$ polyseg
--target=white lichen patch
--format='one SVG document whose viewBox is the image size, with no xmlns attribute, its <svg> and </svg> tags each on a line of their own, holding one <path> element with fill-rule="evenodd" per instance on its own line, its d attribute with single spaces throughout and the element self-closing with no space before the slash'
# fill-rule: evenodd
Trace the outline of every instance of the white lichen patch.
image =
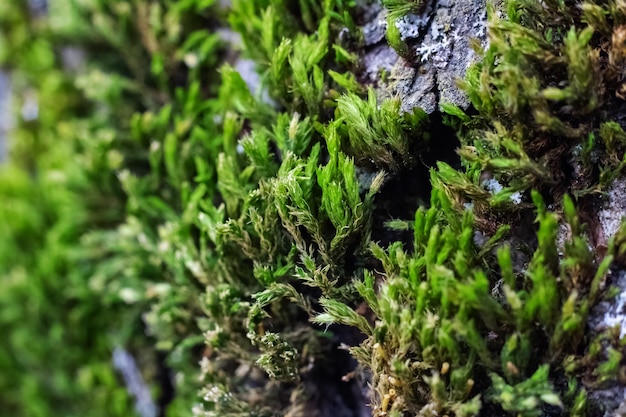
<svg viewBox="0 0 626 417">
<path fill-rule="evenodd" d="M 383 34 L 387 12 L 376 2 L 368 16 L 367 23 L 362 26 L 367 50 L 361 57 L 362 71 L 359 78 L 376 88 L 379 98 L 400 97 L 402 101 L 402 110 L 408 112 L 417 106 L 430 114 L 436 111 L 442 102 L 454 104 L 462 108 L 469 107 L 469 97 L 458 87 L 458 81 L 464 77 L 467 70 L 478 58 L 474 51 L 472 39 L 477 40 L 482 46 L 487 46 L 486 25 L 486 9 L 485 0 L 440 0 L 426 2 L 422 12 L 404 16 L 395 20 L 394 23 L 399 32 L 401 40 L 411 49 L 409 58 L 400 57 L 392 47 L 385 42 Z"/>
<path fill-rule="evenodd" d="M 455 39 L 461 39 L 458 33 L 458 29 L 453 31 L 454 25 L 451 21 L 451 17 L 445 9 L 444 12 L 439 12 L 437 17 L 430 26 L 429 32 L 424 42 L 416 48 L 416 55 L 421 63 L 432 61 L 435 66 L 441 70 L 447 66 Z"/>
<path fill-rule="evenodd" d="M 620 330 L 620 338 L 626 337 L 626 271 L 622 271 L 618 273 L 618 277 L 614 284 L 620 291 L 619 295 L 614 299 L 600 302 L 593 310 L 590 320 L 590 323 L 595 332 L 599 332 L 619 326 Z"/>
<path fill-rule="evenodd" d="M 608 241 L 618 230 L 626 213 L 626 179 L 622 178 L 614 181 L 607 192 L 607 197 L 602 208 L 598 213 L 598 219 L 601 226 L 604 236 Z"/>
<path fill-rule="evenodd" d="M 597 334 L 608 329 L 618 327 L 620 331 L 620 338 L 626 337 L 626 271 L 618 271 L 617 278 L 612 284 L 619 289 L 620 293 L 615 298 L 598 303 L 592 310 L 589 319 L 589 325 L 593 334 Z M 622 416 L 626 407 L 626 387 L 615 384 L 615 385 L 601 389 L 593 389 L 589 391 L 590 396 L 596 403 L 601 404 L 605 412 L 604 417 Z"/>
<path fill-rule="evenodd" d="M 522 200 L 522 194 L 518 191 L 511 194 L 510 199 L 514 204 L 521 204 Z"/>
<path fill-rule="evenodd" d="M 604 316 L 602 322 L 602 326 L 606 328 L 610 328 L 619 327 L 620 331 L 620 338 L 624 338 L 626 335 L 626 291 L 622 291 L 616 299 L 612 309 Z"/>
<path fill-rule="evenodd" d="M 482 184 L 483 188 L 493 194 L 496 194 L 502 191 L 505 188 L 495 179 L 493 177 L 482 182 Z"/>
<path fill-rule="evenodd" d="M 427 28 L 433 17 L 433 1 L 427 1 L 426 5 L 420 13 L 415 14 L 411 13 L 396 19 L 395 25 L 399 32 L 402 41 L 419 37 L 424 29 Z"/>
<path fill-rule="evenodd" d="M 481 183 L 482 187 L 493 195 L 497 194 L 506 190 L 500 182 L 493 178 L 491 178 L 486 180 Z M 510 194 L 509 198 L 512 203 L 516 205 L 522 203 L 522 194 L 518 191 L 517 191 Z"/>
<path fill-rule="evenodd" d="M 409 14 L 400 18 L 395 21 L 395 26 L 399 31 L 402 42 L 412 38 L 418 38 L 421 32 L 428 24 L 431 18 L 432 10 L 432 5 L 430 5 L 420 14 Z"/>
</svg>

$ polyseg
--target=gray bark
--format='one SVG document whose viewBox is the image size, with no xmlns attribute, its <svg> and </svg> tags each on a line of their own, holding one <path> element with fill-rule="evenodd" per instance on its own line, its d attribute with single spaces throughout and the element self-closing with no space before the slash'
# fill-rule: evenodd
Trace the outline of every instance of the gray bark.
<svg viewBox="0 0 626 417">
<path fill-rule="evenodd" d="M 367 22 L 363 28 L 366 50 L 362 58 L 362 67 L 361 80 L 367 84 L 374 86 L 381 98 L 396 96 L 401 97 L 403 110 L 409 111 L 416 107 L 420 107 L 430 114 L 438 110 L 440 104 L 446 102 L 465 108 L 469 106 L 468 96 L 457 86 L 457 81 L 464 78 L 467 70 L 479 58 L 471 46 L 471 39 L 477 40 L 484 48 L 487 44 L 486 15 L 486 0 L 429 0 L 420 15 L 409 15 L 395 22 L 410 50 L 410 58 L 402 58 L 384 41 L 387 24 L 387 11 L 379 4 L 372 5 L 366 16 Z M 384 81 L 380 75 L 384 73 L 388 74 L 388 78 Z"/>
</svg>

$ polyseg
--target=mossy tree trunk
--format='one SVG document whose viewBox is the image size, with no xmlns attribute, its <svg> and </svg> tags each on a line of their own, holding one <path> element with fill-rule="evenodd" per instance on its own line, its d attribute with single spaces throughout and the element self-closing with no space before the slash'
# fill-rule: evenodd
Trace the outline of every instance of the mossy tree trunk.
<svg viewBox="0 0 626 417">
<path fill-rule="evenodd" d="M 102 415 L 128 415 L 133 398 L 116 380 L 108 355 L 118 346 L 136 354 L 146 380 L 161 394 L 162 415 L 233 416 L 522 416 L 602 416 L 621 412 L 625 387 L 624 303 L 626 264 L 625 187 L 626 6 L 622 0 L 467 0 L 296 1 L 282 0 L 184 1 L 50 0 L 45 14 L 27 1 L 0 4 L 0 60 L 12 74 L 17 108 L 24 111 L 34 99 L 38 113 L 18 112 L 8 162 L 0 173 L 0 196 L 11 203 L 0 207 L 0 276 L 9 289 L 0 295 L 0 324 L 9 336 L 0 359 L 0 410 L 12 415 L 49 415 L 60 400 L 64 415 L 84 415 L 85 410 L 102 410 Z M 63 339 L 74 347 L 50 362 L 50 348 Z"/>
</svg>

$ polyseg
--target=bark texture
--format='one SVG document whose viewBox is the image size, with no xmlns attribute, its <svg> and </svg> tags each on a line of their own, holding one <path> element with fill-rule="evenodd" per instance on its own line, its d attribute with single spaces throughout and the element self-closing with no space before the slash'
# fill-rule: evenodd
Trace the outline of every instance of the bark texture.
<svg viewBox="0 0 626 417">
<path fill-rule="evenodd" d="M 380 98 L 395 96 L 401 97 L 403 110 L 408 111 L 416 107 L 420 107 L 430 114 L 436 111 L 441 103 L 448 102 L 465 109 L 469 106 L 469 100 L 457 85 L 457 81 L 465 76 L 465 72 L 478 58 L 472 46 L 472 42 L 486 47 L 486 4 L 484 0 L 434 0 L 427 3 L 422 13 L 418 15 L 410 15 L 395 22 L 408 46 L 409 54 L 402 58 L 385 40 L 387 21 L 387 11 L 379 4 L 372 5 L 365 15 L 366 23 L 363 28 L 366 50 L 362 57 L 362 70 L 360 77 L 363 82 L 376 88 Z"/>
</svg>

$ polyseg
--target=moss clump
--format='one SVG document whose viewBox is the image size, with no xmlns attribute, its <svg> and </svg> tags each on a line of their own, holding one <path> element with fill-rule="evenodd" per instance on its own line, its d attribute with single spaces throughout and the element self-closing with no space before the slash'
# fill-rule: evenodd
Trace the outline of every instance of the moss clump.
<svg viewBox="0 0 626 417">
<path fill-rule="evenodd" d="M 0 278 L 9 285 L 0 321 L 10 334 L 0 381 L 0 410 L 13 415 L 79 415 L 96 408 L 104 415 L 128 415 L 133 402 L 109 364 L 110 353 L 119 345 L 137 353 L 143 373 L 168 415 L 263 416 L 356 415 L 369 405 L 376 416 L 595 415 L 587 391 L 620 381 L 623 344 L 613 329 L 594 336 L 587 335 L 589 311 L 605 296 L 612 270 L 624 264 L 624 227 L 601 253 L 583 221 L 598 202 L 597 194 L 622 175 L 625 133 L 616 106 L 622 100 L 621 31 L 623 6 L 612 2 L 507 1 L 505 20 L 491 9 L 490 44 L 481 63 L 470 70 L 464 84 L 476 112 L 444 104 L 445 120 L 462 144 L 460 170 L 438 160 L 426 176 L 420 166 L 437 158 L 442 125 L 419 109 L 404 114 L 400 98 L 380 101 L 352 75 L 360 66 L 358 50 L 362 37 L 356 24 L 366 5 L 340 0 L 294 2 L 235 0 L 227 10 L 214 1 L 152 2 L 51 0 L 47 16 L 36 16 L 25 2 L 0 7 L 3 28 L 0 58 L 12 73 L 16 93 L 34 91 L 42 113 L 34 120 L 20 119 L 12 135 L 11 162 L 0 184 L 0 195 L 16 203 L 1 209 Z M 418 196 L 402 196 L 413 219 L 391 219 L 384 209 L 397 200 L 391 184 L 408 187 L 422 182 L 431 203 L 421 205 Z M 393 19 L 423 11 L 428 2 L 384 2 Z M 75 343 L 63 361 L 49 361 L 49 347 L 65 339 Z M 67 44 L 85 58 L 70 66 Z M 31 349 L 24 341 L 38 336 L 44 349 Z M 43 374 L 54 374 L 53 390 L 32 389 L 50 383 Z M 79 390 L 67 383 L 80 375 Z"/>
<path fill-rule="evenodd" d="M 374 325 L 363 329 L 369 337 L 361 346 L 353 348 L 353 353 L 367 367 L 372 369 L 372 383 L 378 395 L 374 410 L 376 415 L 412 412 L 473 416 L 481 410 L 502 410 L 525 416 L 542 415 L 542 403 L 563 408 L 581 408 L 585 395 L 574 396 L 578 392 L 575 373 L 562 374 L 566 365 L 583 357 L 579 348 L 583 340 L 589 307 L 596 301 L 612 260 L 610 256 L 596 266 L 587 242 L 578 235 L 580 224 L 570 199 L 565 200 L 567 223 L 577 237 L 565 243 L 565 255 L 560 261 L 556 242 L 558 221 L 556 214 L 547 212 L 539 193 L 534 194 L 539 227 L 537 247 L 524 271 L 515 271 L 509 246 L 498 243 L 507 230 L 503 228 L 480 248 L 474 242 L 473 216 L 468 210 L 461 218 L 442 191 L 438 189 L 433 195 L 430 208 L 418 210 L 413 228 L 415 240 L 410 254 L 398 242 L 385 249 L 373 244 L 371 251 L 382 262 L 383 272 L 366 271 L 364 281 L 355 284 L 376 317 Z M 319 316 L 315 320 L 322 323 L 345 323 L 350 316 L 335 308 Z M 568 392 L 557 392 L 554 381 L 567 382 Z"/>
<path fill-rule="evenodd" d="M 358 158 L 360 163 L 364 165 L 370 162 L 381 169 L 394 172 L 404 168 L 408 168 L 415 164 L 414 155 L 424 152 L 429 136 L 427 129 L 428 119 L 426 114 L 421 109 L 417 108 L 411 113 L 402 114 L 399 99 L 387 99 L 378 105 L 374 91 L 370 88 L 366 101 L 354 94 L 349 93 L 338 98 L 336 116 L 342 121 L 341 130 L 348 139 L 346 148 L 348 152 Z"/>
<path fill-rule="evenodd" d="M 559 195 L 568 192 L 580 197 L 604 190 L 622 172 L 624 149 L 622 127 L 616 122 L 621 108 L 620 76 L 614 71 L 616 56 L 620 54 L 619 34 L 623 10 L 611 2 L 547 2 L 545 6 L 533 1 L 511 1 L 506 3 L 506 18 L 499 18 L 492 9 L 489 36 L 490 46 L 485 54 L 483 63 L 472 69 L 464 83 L 473 105 L 480 113 L 466 135 L 461 152 L 468 164 L 468 173 L 476 184 L 482 172 L 491 171 L 506 186 L 514 190 L 525 190 L 533 187 Z"/>
</svg>

